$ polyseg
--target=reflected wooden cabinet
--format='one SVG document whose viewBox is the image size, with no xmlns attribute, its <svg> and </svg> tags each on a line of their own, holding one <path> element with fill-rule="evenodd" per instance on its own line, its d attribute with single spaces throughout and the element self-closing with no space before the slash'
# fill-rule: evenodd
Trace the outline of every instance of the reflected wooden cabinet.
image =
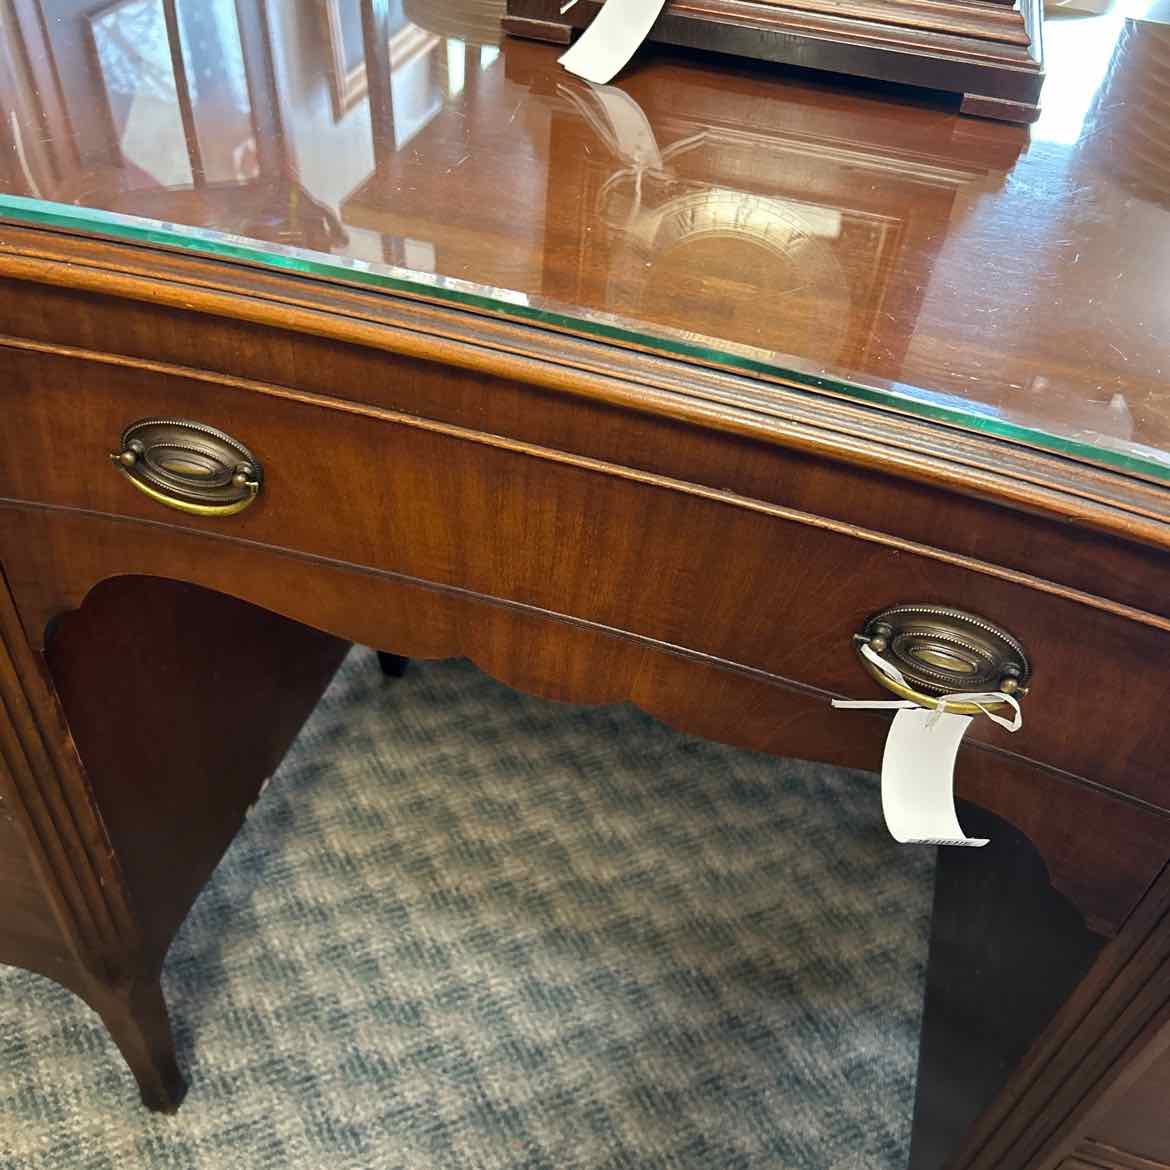
<svg viewBox="0 0 1170 1170">
<path fill-rule="evenodd" d="M 1042 40 L 1043 0 L 886 0 L 880 5 L 851 0 L 845 3 L 815 0 L 669 0 L 648 36 L 651 41 L 704 49 L 753 59 L 944 90 L 962 95 L 962 112 L 1014 122 L 1035 122 L 1044 78 Z M 556 0 L 508 0 L 504 27 L 514 35 L 566 44 L 600 12 L 604 0 L 586 0 L 567 6 Z"/>
</svg>

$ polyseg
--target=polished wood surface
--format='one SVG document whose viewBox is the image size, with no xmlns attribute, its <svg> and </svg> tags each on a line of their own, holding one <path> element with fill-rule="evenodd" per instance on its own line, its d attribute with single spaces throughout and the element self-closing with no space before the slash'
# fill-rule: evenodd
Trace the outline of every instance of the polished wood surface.
<svg viewBox="0 0 1170 1170">
<path fill-rule="evenodd" d="M 1008 628 L 1036 666 L 1018 737 L 981 722 L 962 751 L 958 792 L 1004 824 L 1003 882 L 940 878 L 921 1082 L 939 1094 L 920 1109 L 915 1148 L 963 1170 L 1040 1170 L 1111 1147 L 1166 1043 L 1170 820 L 1163 676 L 1170 636 L 1170 488 L 1153 476 L 1044 450 L 969 417 L 963 426 L 728 363 L 784 341 L 811 367 L 869 368 L 903 381 L 926 355 L 992 418 L 1023 417 L 1002 376 L 1027 377 L 1052 429 L 1118 452 L 1157 432 L 1158 349 L 1124 348 L 1158 323 L 1161 235 L 1129 236 L 1161 222 L 1147 164 L 1142 196 L 1122 195 L 1105 132 L 1064 142 L 967 122 L 921 97 L 828 87 L 673 55 L 651 56 L 612 93 L 575 90 L 540 46 L 425 45 L 482 25 L 483 5 L 418 6 L 414 91 L 395 72 L 390 8 L 369 4 L 362 30 L 369 92 L 330 190 L 312 151 L 325 149 L 264 47 L 295 31 L 298 7 L 236 6 L 252 120 L 186 106 L 178 176 L 152 177 L 122 96 L 102 107 L 121 139 L 87 134 L 93 71 L 62 76 L 59 105 L 77 119 L 69 140 L 14 132 L 3 181 L 119 210 L 231 229 L 290 261 L 284 268 L 103 229 L 104 238 L 62 223 L 0 222 L 0 846 L 0 957 L 54 976 L 100 1010 L 152 1107 L 175 1108 L 183 1091 L 157 977 L 171 936 L 350 641 L 417 658 L 465 655 L 506 683 L 558 700 L 635 703 L 678 728 L 749 748 L 871 769 L 878 767 L 889 714 L 832 710 L 834 695 L 883 695 L 858 663 L 852 639 L 871 614 L 898 601 L 958 605 Z M 136 492 L 109 462 L 127 423 L 167 415 L 223 429 L 246 444 L 265 467 L 258 500 L 234 517 L 189 516 Z M 367 254 L 369 265 L 424 263 L 479 290 L 523 290 L 533 305 L 571 305 L 576 316 L 520 320 L 494 295 L 460 306 L 429 288 L 365 287 L 352 270 L 310 269 L 285 247 Z M 957 1004 L 979 1016 L 972 978 L 981 965 L 1020 1002 L 982 1053 L 940 1043 Z M 1085 247 L 1072 268 L 1023 262 L 1037 231 L 1023 208 Z M 39 27 L 45 53 L 73 63 L 80 6 Z M 1126 361 L 1125 386 L 1105 402 L 1110 427 L 1129 410 L 1129 431 L 1102 429 L 1089 388 L 1112 387 L 1112 348 Z M 1122 24 L 1114 87 L 1157 37 Z M 654 328 L 643 345 L 589 331 L 604 315 Z M 709 363 L 669 351 L 665 337 L 722 337 Z M 965 903 L 997 926 L 980 937 L 955 927 Z M 1135 261 L 1127 280 L 1104 281 L 1123 245 Z M 439 95 L 422 117 L 404 94 Z M 17 77 L 0 100 L 29 100 Z M 323 73 L 319 109 L 335 124 Z M 1144 1149 L 1167 1131 L 1151 1118 Z"/>
<path fill-rule="evenodd" d="M 160 508 L 101 463 L 128 423 L 141 417 L 190 417 L 230 429 L 261 455 L 267 490 L 230 525 L 233 538 L 452 587 L 688 650 L 775 679 L 843 697 L 859 682 L 852 637 L 870 613 L 910 597 L 936 597 L 1026 635 L 1039 667 L 1024 730 L 1010 738 L 986 720 L 973 727 L 970 738 L 1168 811 L 1170 791 L 1160 765 L 1170 752 L 1170 725 L 1159 718 L 1160 698 L 1152 692 L 1118 707 L 1107 742 L 1095 730 L 1101 687 L 1116 694 L 1143 676 L 1149 662 L 1170 660 L 1170 620 L 1123 611 L 1090 594 L 1048 589 L 985 560 L 952 558 L 881 533 L 885 501 L 871 494 L 865 527 L 697 486 L 623 465 L 504 439 L 493 433 L 347 405 L 227 378 L 188 378 L 182 371 L 13 349 L 6 364 L 19 387 L 6 416 L 24 439 L 24 456 L 0 472 L 0 497 L 37 500 L 54 507 L 153 519 Z M 723 574 L 704 580 L 693 569 L 726 549 Z M 65 449 L 81 457 L 46 481 L 42 472 Z M 1086 659 L 1098 663 L 1093 686 L 1070 684 Z M 192 518 L 189 527 L 215 529 L 223 520 Z M 832 648 L 810 651 L 827 635 Z"/>
<path fill-rule="evenodd" d="M 106 77 L 92 65 L 81 8 L 70 0 L 39 0 L 52 18 L 8 49 L 67 80 L 46 90 L 17 71 L 3 97 L 22 140 L 1 183 L 4 191 L 222 232 L 257 241 L 256 256 L 283 267 L 287 245 L 344 281 L 398 274 L 439 295 L 475 296 L 505 315 L 547 311 L 575 331 L 615 328 L 652 347 L 678 347 L 721 364 L 746 362 L 857 392 L 869 386 L 907 409 L 954 412 L 967 428 L 1030 427 L 1092 456 L 1138 458 L 1156 474 L 1170 474 L 1170 406 L 1166 397 L 1167 141 L 1155 122 L 1166 95 L 1167 25 L 1123 17 L 1143 7 L 1131 0 L 1099 19 L 1049 22 L 1048 111 L 1031 131 L 962 118 L 942 98 L 839 84 L 650 47 L 614 87 L 591 87 L 563 72 L 552 47 L 499 38 L 500 4 L 487 0 L 376 6 L 381 32 L 367 44 L 367 73 L 381 81 L 338 123 L 328 102 L 327 60 L 314 54 L 318 13 L 307 1 L 258 14 L 256 0 L 241 0 L 239 21 L 215 32 L 241 49 L 216 64 L 221 81 L 247 82 L 252 125 L 206 101 L 190 111 L 206 154 L 231 161 L 198 182 L 186 176 L 178 132 L 145 139 L 131 115 L 110 137 Z M 417 56 L 392 61 L 388 41 L 412 20 L 429 40 Z M 178 96 L 158 116 L 174 128 L 181 112 Z M 133 89 L 113 95 L 117 109 L 134 110 Z"/>
<path fill-rule="evenodd" d="M 829 398 L 815 399 L 759 382 L 539 330 L 517 331 L 496 319 L 305 281 L 294 284 L 250 268 L 184 261 L 165 252 L 151 253 L 40 231 L 0 226 L 3 271 L 37 284 L 37 299 L 26 302 L 18 282 L 0 302 L 13 350 L 68 345 L 97 357 L 114 344 L 113 364 L 125 356 L 304 389 L 472 426 L 488 423 L 517 438 L 678 477 L 862 524 L 873 513 L 872 476 L 877 473 L 889 493 L 878 529 L 969 556 L 986 547 L 985 524 L 1005 534 L 994 546 L 996 561 L 1021 572 L 1043 562 L 1048 577 L 1137 609 L 1170 614 L 1166 592 L 1157 585 L 1163 549 L 1170 548 L 1170 511 L 1164 490 L 1139 480 L 932 425 Z M 381 376 L 387 353 L 406 360 L 399 379 Z M 696 432 L 711 456 L 691 460 Z M 1100 573 L 1101 556 L 1111 557 L 1111 573 Z M 436 358 L 444 364 L 440 381 L 432 378 Z M 1078 524 L 1077 540 L 1069 540 L 1068 521 Z M 823 474 L 826 458 L 834 464 L 832 481 Z M 188 329 L 198 319 L 198 343 Z M 357 336 L 362 346 L 338 345 Z"/>
<path fill-rule="evenodd" d="M 95 476 L 97 435 L 113 448 L 126 424 L 139 417 L 192 415 L 249 437 L 262 435 L 269 490 L 233 526 L 233 536 L 512 599 L 616 629 L 632 624 L 645 636 L 678 645 L 695 619 L 702 632 L 693 650 L 840 694 L 857 672 L 847 635 L 869 609 L 921 591 L 922 578 L 962 607 L 978 598 L 993 621 L 1029 629 L 1054 677 L 1068 677 L 1084 654 L 1108 661 L 1120 677 L 1137 676 L 1145 662 L 1167 654 L 1170 623 L 1148 616 L 1140 633 L 1132 615 L 1072 591 L 1038 601 L 1026 576 L 1013 579 L 989 562 L 954 559 L 881 535 L 876 508 L 868 530 L 681 484 L 668 478 L 529 444 L 500 441 L 489 433 L 323 401 L 229 380 L 184 378 L 181 372 L 18 351 L 9 353 L 9 366 L 22 389 L 8 417 L 26 437 L 27 459 L 13 462 L 0 481 L 5 496 L 107 513 L 153 517 L 158 504 L 131 491 L 117 475 Z M 1012 749 L 1070 771 L 1077 762 L 1103 782 L 1164 807 L 1170 800 L 1155 766 L 1167 744 L 1139 718 L 1130 737 L 1120 726 L 1110 749 L 1071 736 L 1057 708 L 1074 728 L 1085 724 L 1092 697 L 1045 690 L 1041 680 L 1031 699 L 1041 718 L 1012 740 Z M 725 577 L 727 597 L 714 581 L 700 604 L 686 563 L 728 541 L 745 552 L 739 579 Z M 769 599 L 785 607 L 789 619 L 778 627 L 763 616 L 768 597 L 745 594 L 740 581 L 758 579 L 752 561 L 791 570 Z M 839 653 L 809 660 L 809 634 L 822 626 L 844 634 Z M 813 565 L 819 581 L 847 562 L 855 570 L 829 597 L 798 569 Z M 61 449 L 88 453 L 76 468 L 43 481 L 41 472 Z M 641 557 L 662 565 L 662 575 L 648 580 L 640 572 Z M 689 541 L 680 546 L 670 520 L 685 521 Z M 590 564 L 606 565 L 604 589 L 590 574 Z M 1081 629 L 1075 646 L 1060 636 L 1073 623 Z M 311 430 L 318 442 L 306 451 L 302 437 Z M 564 532 L 590 534 L 566 545 Z"/>
</svg>

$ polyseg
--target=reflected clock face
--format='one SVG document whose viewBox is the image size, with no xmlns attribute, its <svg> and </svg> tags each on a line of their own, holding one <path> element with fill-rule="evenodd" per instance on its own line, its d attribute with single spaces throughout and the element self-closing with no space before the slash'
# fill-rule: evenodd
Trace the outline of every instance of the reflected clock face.
<svg viewBox="0 0 1170 1170">
<path fill-rule="evenodd" d="M 619 229 L 621 256 L 613 266 L 613 279 L 621 282 L 623 299 L 635 291 L 641 311 L 649 318 L 685 332 L 694 324 L 694 307 L 702 303 L 704 323 L 719 322 L 720 337 L 755 347 L 787 353 L 815 353 L 829 361 L 839 356 L 846 345 L 852 319 L 853 297 L 847 273 L 835 252 L 841 229 L 841 212 L 813 205 L 713 187 L 669 197 L 656 206 L 643 205 L 625 183 L 607 184 L 607 222 Z M 774 329 L 772 317 L 760 307 L 772 299 L 785 301 L 783 332 Z"/>
</svg>

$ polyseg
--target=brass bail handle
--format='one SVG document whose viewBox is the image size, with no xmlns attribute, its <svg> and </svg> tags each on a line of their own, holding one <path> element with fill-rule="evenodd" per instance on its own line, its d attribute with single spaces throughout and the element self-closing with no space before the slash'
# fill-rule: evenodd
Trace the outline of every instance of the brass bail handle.
<svg viewBox="0 0 1170 1170">
<path fill-rule="evenodd" d="M 118 449 L 109 455 L 114 465 L 134 487 L 158 503 L 190 515 L 221 517 L 237 514 L 251 505 L 259 495 L 264 478 L 260 463 L 242 443 L 214 427 L 189 420 L 171 419 L 142 419 L 125 428 Z"/>
<path fill-rule="evenodd" d="M 862 666 L 885 690 L 925 708 L 937 710 L 940 696 L 961 693 L 978 693 L 994 696 L 978 703 L 948 700 L 944 709 L 955 714 L 978 714 L 983 707 L 1007 704 L 1007 700 L 993 697 L 998 694 L 1019 698 L 1026 694 L 1032 668 L 1021 644 L 1007 631 L 985 619 L 951 607 L 909 604 L 892 607 L 870 618 L 853 640 Z M 890 668 L 889 673 L 862 651 L 864 646 Z"/>
</svg>

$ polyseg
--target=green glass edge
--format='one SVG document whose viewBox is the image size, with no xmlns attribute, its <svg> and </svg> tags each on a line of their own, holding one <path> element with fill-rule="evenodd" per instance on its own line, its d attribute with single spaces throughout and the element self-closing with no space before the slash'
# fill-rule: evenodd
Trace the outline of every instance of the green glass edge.
<svg viewBox="0 0 1170 1170">
<path fill-rule="evenodd" d="M 902 412 L 1128 472 L 1170 481 L 1170 455 L 1147 447 L 1145 457 L 1064 437 L 1044 429 L 1012 422 L 973 405 L 958 408 L 929 400 L 952 396 L 911 386 L 886 389 L 812 375 L 748 356 L 602 321 L 591 320 L 510 300 L 448 287 L 424 275 L 412 279 L 369 268 L 364 261 L 345 262 L 282 246 L 279 251 L 210 229 L 170 225 L 111 212 L 0 193 L 0 213 L 17 222 L 44 225 L 238 260 L 257 265 L 408 293 L 568 330 L 758 374 L 783 376 L 809 392 L 820 390 Z"/>
</svg>

